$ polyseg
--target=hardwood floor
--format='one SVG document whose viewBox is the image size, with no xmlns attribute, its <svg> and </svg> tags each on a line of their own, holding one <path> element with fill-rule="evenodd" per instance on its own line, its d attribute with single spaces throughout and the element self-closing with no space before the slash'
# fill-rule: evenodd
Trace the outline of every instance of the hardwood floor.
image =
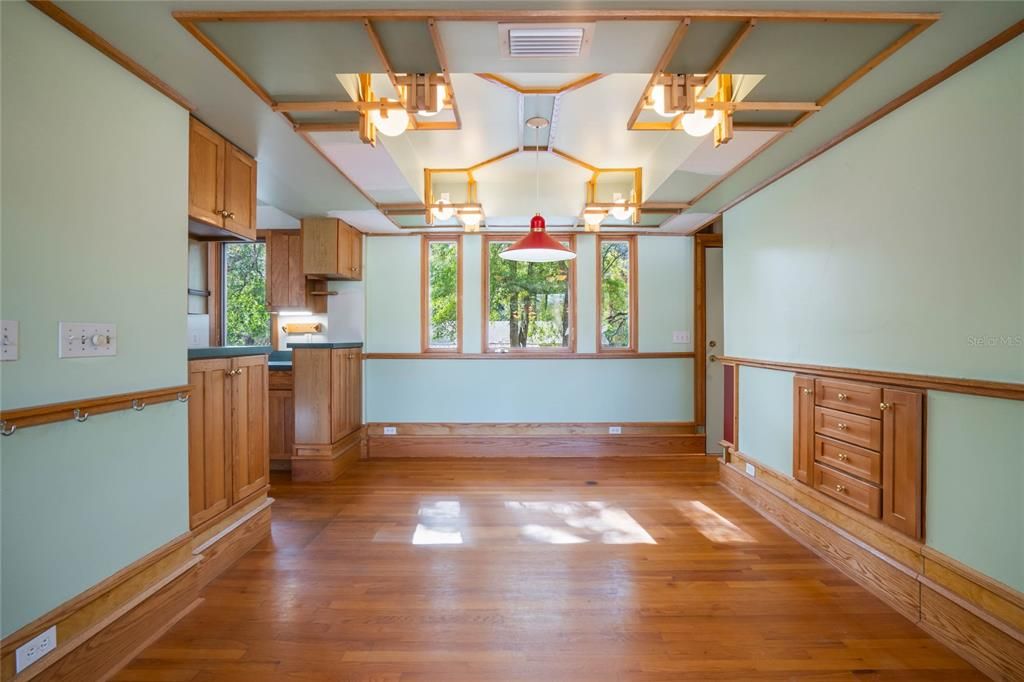
<svg viewBox="0 0 1024 682">
<path fill-rule="evenodd" d="M 717 485 L 713 458 L 685 460 L 362 460 L 333 484 L 291 484 L 286 475 L 273 477 L 273 535 L 206 588 L 203 603 L 117 675 L 119 681 L 373 681 L 752 680 L 984 680 L 962 660 Z"/>
</svg>

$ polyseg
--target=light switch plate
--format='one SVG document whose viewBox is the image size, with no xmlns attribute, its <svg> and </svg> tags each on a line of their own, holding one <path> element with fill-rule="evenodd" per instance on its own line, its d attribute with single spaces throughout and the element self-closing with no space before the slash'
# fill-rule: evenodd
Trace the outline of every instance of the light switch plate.
<svg viewBox="0 0 1024 682">
<path fill-rule="evenodd" d="M 0 324 L 0 336 L 2 336 L 2 345 L 0 345 L 0 361 L 13 361 L 18 359 L 19 327 L 18 321 L 3 320 Z"/>
<path fill-rule="evenodd" d="M 689 330 L 683 330 L 681 331 L 673 331 L 672 336 L 672 342 L 675 344 L 686 344 L 691 342 L 691 338 Z"/>
<path fill-rule="evenodd" d="M 112 323 L 97 323 L 59 322 L 59 358 L 74 358 L 112 356 L 117 354 L 117 325 Z"/>
</svg>

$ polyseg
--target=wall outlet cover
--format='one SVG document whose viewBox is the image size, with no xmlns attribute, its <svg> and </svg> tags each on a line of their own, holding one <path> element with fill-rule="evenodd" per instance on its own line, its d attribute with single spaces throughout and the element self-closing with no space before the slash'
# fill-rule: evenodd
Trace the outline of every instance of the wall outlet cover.
<svg viewBox="0 0 1024 682">
<path fill-rule="evenodd" d="M 383 431 L 384 435 L 397 435 L 397 427 L 393 426 L 384 426 Z"/>
<path fill-rule="evenodd" d="M 54 625 L 27 642 L 16 650 L 16 673 L 20 673 L 26 668 L 56 648 L 57 642 L 57 633 L 56 626 Z"/>
<path fill-rule="evenodd" d="M 675 344 L 686 344 L 691 342 L 691 338 L 689 330 L 683 330 L 681 331 L 673 331 L 672 336 L 672 342 Z"/>
<path fill-rule="evenodd" d="M 18 321 L 4 320 L 0 323 L 0 336 L 2 336 L 2 345 L 0 345 L 0 361 L 13 361 L 18 359 L 19 327 Z"/>
<path fill-rule="evenodd" d="M 749 463 L 745 463 L 745 469 L 746 473 L 752 477 L 756 477 L 756 469 L 754 465 L 748 462 Z"/>
<path fill-rule="evenodd" d="M 621 434 L 622 432 L 622 427 L 620 426 L 609 426 L 608 429 L 608 433 L 611 434 Z"/>
</svg>

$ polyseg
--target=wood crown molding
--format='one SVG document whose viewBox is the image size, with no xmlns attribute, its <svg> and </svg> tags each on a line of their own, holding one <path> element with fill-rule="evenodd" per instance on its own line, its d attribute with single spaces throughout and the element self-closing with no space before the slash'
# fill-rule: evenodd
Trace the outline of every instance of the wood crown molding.
<svg viewBox="0 0 1024 682">
<path fill-rule="evenodd" d="M 154 389 L 87 398 L 65 402 L 10 409 L 0 412 L 0 424 L 5 430 L 13 427 L 17 429 L 69 420 L 85 421 L 89 416 L 130 409 L 141 411 L 147 406 L 176 400 L 187 403 L 192 388 L 188 385 L 182 385 Z M 78 417 L 74 414 L 78 411 Z"/>
<path fill-rule="evenodd" d="M 892 385 L 1013 400 L 1024 400 L 1024 383 L 1002 382 L 987 380 L 962 378 L 862 369 L 857 369 L 725 356 L 719 360 L 731 364 L 786 371 L 811 373 L 827 377 L 870 382 L 887 385 Z"/>
<path fill-rule="evenodd" d="M 122 52 L 102 37 L 49 0 L 28 0 L 29 4 L 37 9 L 122 67 L 189 112 L 195 112 L 195 106 L 180 93 Z"/>
</svg>

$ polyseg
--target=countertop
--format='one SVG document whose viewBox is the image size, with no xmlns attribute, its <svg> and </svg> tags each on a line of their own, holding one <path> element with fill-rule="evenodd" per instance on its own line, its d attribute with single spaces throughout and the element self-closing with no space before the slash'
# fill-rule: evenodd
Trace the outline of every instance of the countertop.
<svg viewBox="0 0 1024 682">
<path fill-rule="evenodd" d="M 292 349 L 339 349 L 362 348 L 363 342 L 322 342 L 300 343 L 287 343 L 288 347 Z"/>
<path fill-rule="evenodd" d="M 272 350 L 270 346 L 223 346 L 221 347 L 195 348 L 188 349 L 188 359 L 191 360 L 217 358 L 227 358 L 265 354 L 269 354 Z"/>
<path fill-rule="evenodd" d="M 269 371 L 292 371 L 292 350 L 277 350 L 270 353 L 268 364 Z"/>
</svg>

